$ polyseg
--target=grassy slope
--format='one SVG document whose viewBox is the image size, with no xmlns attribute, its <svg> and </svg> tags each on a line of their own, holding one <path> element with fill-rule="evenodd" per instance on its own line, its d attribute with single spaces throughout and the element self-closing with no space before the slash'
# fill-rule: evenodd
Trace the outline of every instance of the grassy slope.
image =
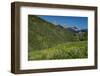
<svg viewBox="0 0 100 76">
<path fill-rule="evenodd" d="M 46 49 L 47 48 L 53 47 L 59 44 L 72 41 L 77 41 L 78 39 L 77 40 L 77 35 L 75 33 L 71 32 L 66 29 L 59 27 L 56 26 L 48 22 L 47 22 L 40 18 L 36 16 L 31 16 L 30 14 L 28 20 L 29 24 L 28 22 L 29 26 L 28 24 L 28 31 L 29 29 L 28 33 L 28 37 L 29 51 Z"/>
<path fill-rule="evenodd" d="M 87 41 L 79 41 L 77 34 L 69 31 L 67 29 L 56 26 L 51 23 L 47 22 L 40 18 L 36 16 L 33 16 L 29 15 L 28 20 L 29 24 L 28 22 L 28 51 L 29 51 L 28 55 L 28 59 L 31 60 L 37 60 L 52 59 L 65 59 L 86 58 L 87 56 Z"/>
</svg>

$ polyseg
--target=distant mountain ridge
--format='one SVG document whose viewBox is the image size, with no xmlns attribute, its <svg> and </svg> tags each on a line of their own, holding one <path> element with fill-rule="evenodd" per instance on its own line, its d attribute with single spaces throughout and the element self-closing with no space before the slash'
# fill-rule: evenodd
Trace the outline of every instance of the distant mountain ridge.
<svg viewBox="0 0 100 76">
<path fill-rule="evenodd" d="M 88 29 L 79 29 L 78 27 L 74 26 L 69 27 L 65 26 L 67 27 L 60 25 L 56 25 L 56 26 L 67 29 L 69 31 L 77 33 L 82 32 L 88 32 Z"/>
</svg>

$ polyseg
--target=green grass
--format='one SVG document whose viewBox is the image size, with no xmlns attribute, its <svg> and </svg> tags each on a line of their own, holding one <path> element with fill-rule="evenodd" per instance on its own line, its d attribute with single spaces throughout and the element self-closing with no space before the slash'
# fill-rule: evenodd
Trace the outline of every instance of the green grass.
<svg viewBox="0 0 100 76">
<path fill-rule="evenodd" d="M 28 17 L 28 60 L 44 60 L 61 59 L 71 59 L 82 58 L 86 58 L 88 57 L 87 44 L 87 32 L 84 34 L 84 36 L 83 40 L 86 40 L 86 41 L 80 41 L 79 34 L 68 30 L 67 28 L 56 26 L 53 24 L 49 22 L 44 20 L 38 16 L 30 15 Z"/>
<path fill-rule="evenodd" d="M 87 58 L 88 56 L 88 55 L 87 51 L 88 53 L 87 48 L 87 41 L 80 41 L 76 42 L 70 42 L 59 44 L 57 46 L 45 49 L 39 50 L 35 50 L 29 51 L 28 55 L 28 59 L 31 60 L 45 60 L 60 59 L 70 59 L 83 58 Z"/>
</svg>

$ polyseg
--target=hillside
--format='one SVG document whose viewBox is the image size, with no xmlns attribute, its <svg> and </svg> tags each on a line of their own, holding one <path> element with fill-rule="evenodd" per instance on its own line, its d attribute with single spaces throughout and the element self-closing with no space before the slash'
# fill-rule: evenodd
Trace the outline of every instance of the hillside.
<svg viewBox="0 0 100 76">
<path fill-rule="evenodd" d="M 49 22 L 48 22 L 37 16 L 31 15 L 29 15 L 28 18 L 28 42 L 29 48 L 28 46 L 29 51 L 33 51 L 34 49 L 34 51 L 50 48 L 56 46 L 56 45 L 68 42 L 72 42 L 77 41 L 79 40 L 77 34 L 74 32 L 67 30 L 67 29 L 60 26 L 57 26 Z"/>
</svg>

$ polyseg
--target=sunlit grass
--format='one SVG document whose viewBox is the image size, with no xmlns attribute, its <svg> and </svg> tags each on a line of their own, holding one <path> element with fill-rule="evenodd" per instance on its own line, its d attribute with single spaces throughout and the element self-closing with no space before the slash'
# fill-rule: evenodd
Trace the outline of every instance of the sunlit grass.
<svg viewBox="0 0 100 76">
<path fill-rule="evenodd" d="M 87 58 L 88 55 L 87 50 L 87 41 L 81 41 L 77 42 L 71 42 L 60 44 L 59 44 L 56 46 L 51 48 L 40 50 L 35 50 L 29 51 L 28 55 L 28 59 L 31 60 L 45 60 L 60 59 L 70 59 L 83 58 Z"/>
</svg>

